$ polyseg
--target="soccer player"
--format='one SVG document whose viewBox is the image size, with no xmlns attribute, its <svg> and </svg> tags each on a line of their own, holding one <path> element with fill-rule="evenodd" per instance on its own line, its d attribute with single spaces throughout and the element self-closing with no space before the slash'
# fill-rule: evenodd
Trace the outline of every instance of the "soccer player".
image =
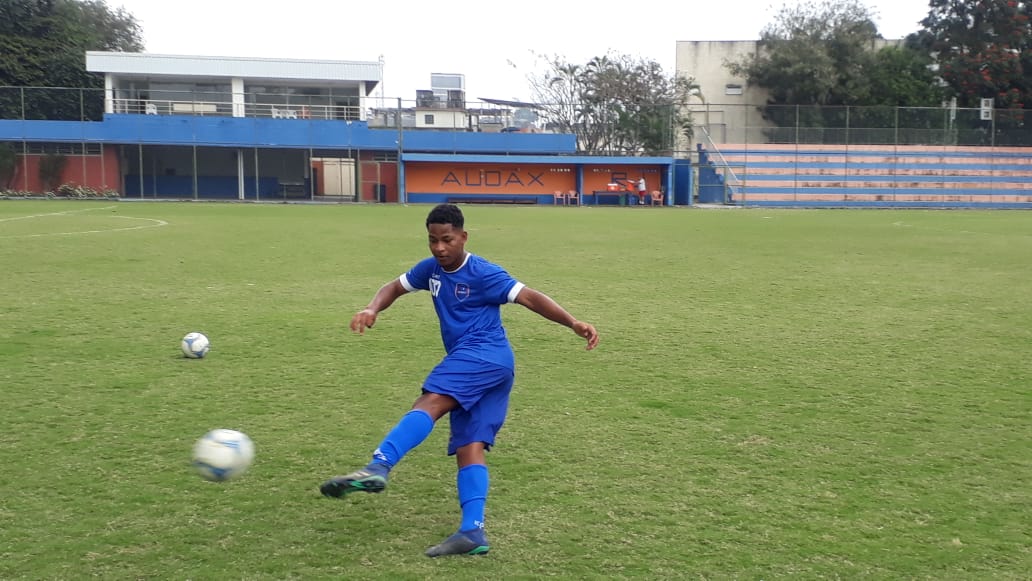
<svg viewBox="0 0 1032 581">
<path fill-rule="evenodd" d="M 353 492 L 379 493 L 385 489 L 390 471 L 430 434 L 437 420 L 450 413 L 450 435 L 447 452 L 457 457 L 457 487 L 462 516 L 457 532 L 425 552 L 429 556 L 486 554 L 490 547 L 484 529 L 484 513 L 489 484 L 486 456 L 506 418 L 510 392 L 514 381 L 514 355 L 500 318 L 500 305 L 515 302 L 550 320 L 566 326 L 587 341 L 587 349 L 595 349 L 600 339 L 594 325 L 578 320 L 548 296 L 517 281 L 501 267 L 464 250 L 468 237 L 461 210 L 451 203 L 434 206 L 426 220 L 431 256 L 421 261 L 404 274 L 381 287 L 368 305 L 353 316 L 350 329 L 361 334 L 375 324 L 379 313 L 391 306 L 398 297 L 417 290 L 429 290 L 439 320 L 446 356 L 426 377 L 419 397 L 372 454 L 372 461 L 363 469 L 325 481 L 320 489 L 324 496 L 339 498 Z"/>
</svg>

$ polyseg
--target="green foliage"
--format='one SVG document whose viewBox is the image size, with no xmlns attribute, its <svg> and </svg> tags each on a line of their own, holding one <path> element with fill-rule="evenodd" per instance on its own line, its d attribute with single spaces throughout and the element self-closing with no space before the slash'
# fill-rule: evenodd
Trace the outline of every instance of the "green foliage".
<svg viewBox="0 0 1032 581">
<path fill-rule="evenodd" d="M 963 2 L 943 0 L 931 0 L 929 15 L 921 22 L 925 29 L 911 37 L 910 41 L 936 55 L 940 73 L 960 107 L 979 107 L 981 99 L 992 99 L 996 112 L 992 122 L 977 121 L 963 125 L 962 130 L 982 132 L 984 144 L 1009 145 L 1032 145 L 1032 127 L 1026 119 L 1026 110 L 1032 107 L 1032 25 L 1029 2 L 1022 0 L 982 0 Z"/>
<path fill-rule="evenodd" d="M 936 55 L 941 75 L 956 95 L 961 107 L 978 107 L 981 98 L 992 98 L 998 108 L 1032 108 L 1032 22 L 1029 17 L 1029 3 L 1023 0 L 979 0 L 963 2 L 948 0 L 930 0 L 930 13 L 921 23 L 926 29 L 912 39 Z"/>
<path fill-rule="evenodd" d="M 942 105 L 945 95 L 932 68 L 933 60 L 926 52 L 906 44 L 902 46 L 886 46 L 874 53 L 870 68 L 866 74 L 869 84 L 869 96 L 861 105 L 904 107 L 937 107 Z"/>
<path fill-rule="evenodd" d="M 777 127 L 842 128 L 847 126 L 846 107 L 850 107 L 848 125 L 860 127 L 892 127 L 896 124 L 897 107 L 939 107 L 944 99 L 926 53 L 909 46 L 883 46 L 869 10 L 857 0 L 843 2 L 803 3 L 783 8 L 774 21 L 762 31 L 760 43 L 762 49 L 758 55 L 725 64 L 731 72 L 768 91 L 769 101 L 763 116 Z M 817 142 L 842 140 L 838 132 L 816 132 Z"/>
<path fill-rule="evenodd" d="M 10 186 L 10 182 L 16 171 L 16 165 L 18 161 L 18 155 L 14 148 L 8 143 L 0 143 L 0 190 L 4 190 Z"/>
<path fill-rule="evenodd" d="M 824 1 L 819 4 L 808 2 L 784 7 L 760 34 L 760 54 L 725 64 L 732 73 L 769 90 L 771 104 L 830 105 L 846 105 L 863 103 L 870 93 L 867 75 L 871 70 L 873 62 L 872 46 L 878 35 L 869 10 L 857 0 L 842 2 Z"/>
<path fill-rule="evenodd" d="M 40 159 L 38 169 L 39 180 L 43 188 L 44 192 L 52 192 L 60 185 L 68 159 L 66 155 L 53 153 L 46 153 Z"/>
<path fill-rule="evenodd" d="M 34 192 L 18 190 L 0 189 L 0 199 L 18 199 L 41 198 L 52 199 L 61 198 L 85 200 L 96 199 L 119 199 L 120 193 L 110 189 L 97 190 L 88 186 L 78 186 L 67 184 L 63 184 L 58 187 L 56 192 Z"/>
<path fill-rule="evenodd" d="M 691 137 L 691 117 L 685 106 L 697 89 L 690 79 L 666 76 L 657 62 L 625 56 L 608 55 L 594 58 L 584 65 L 572 64 L 557 56 L 547 60 L 549 70 L 530 81 L 541 116 L 556 130 L 577 135 L 580 150 L 593 153 L 644 155 L 670 154 L 680 136 Z"/>
<path fill-rule="evenodd" d="M 85 52 L 90 50 L 135 52 L 142 49 L 141 30 L 134 17 L 122 8 L 112 9 L 102 0 L 0 0 L 0 86 L 19 87 L 63 87 L 72 89 L 65 91 L 36 91 L 24 98 L 20 91 L 0 91 L 0 118 L 15 119 L 99 119 L 103 110 L 101 92 L 82 94 L 79 88 L 103 88 L 103 77 L 85 70 Z"/>
<path fill-rule="evenodd" d="M 513 304 L 502 308 L 519 363 L 510 416 L 491 454 L 487 525 L 494 547 L 486 558 L 429 560 L 421 552 L 458 526 L 454 460 L 445 456 L 446 420 L 396 468 L 387 492 L 339 501 L 321 498 L 316 488 L 325 477 L 361 466 L 419 392 L 421 381 L 443 353 L 428 292 L 401 297 L 363 337 L 348 332 L 346 323 L 379 286 L 426 254 L 425 207 L 12 201 L 0 203 L 0 380 L 4 394 L 0 414 L 0 579 L 449 579 L 846 579 L 1027 580 L 1032 569 L 1028 381 L 1032 374 L 1032 238 L 1028 211 L 700 210 L 469 206 L 470 250 L 499 262 L 522 281 L 549 294 L 601 330 L 601 345 L 589 353 L 571 332 Z M 240 480 L 219 484 L 202 481 L 188 466 L 192 443 L 214 426 L 242 429 L 257 444 L 256 462 Z M 193 329 L 208 333 L 214 349 L 203 361 L 182 358 L 178 339 Z"/>
<path fill-rule="evenodd" d="M 119 197 L 118 193 L 109 189 L 101 190 L 97 190 L 88 186 L 75 185 L 69 184 L 63 184 L 57 188 L 56 194 L 63 197 L 80 199 L 103 198 L 115 198 Z"/>
</svg>

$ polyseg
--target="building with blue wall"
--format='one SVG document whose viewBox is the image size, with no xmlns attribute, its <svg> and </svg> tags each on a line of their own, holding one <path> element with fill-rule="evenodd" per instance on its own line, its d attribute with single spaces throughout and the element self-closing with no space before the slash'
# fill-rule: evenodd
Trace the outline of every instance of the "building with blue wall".
<svg viewBox="0 0 1032 581">
<path fill-rule="evenodd" d="M 91 52 L 86 55 L 87 70 L 104 75 L 104 91 L 84 93 L 86 99 L 103 99 L 104 112 L 102 121 L 0 119 L 0 142 L 10 143 L 21 156 L 20 170 L 10 188 L 29 190 L 39 186 L 32 170 L 38 157 L 54 151 L 82 158 L 68 164 L 64 181 L 116 191 L 127 198 L 265 199 L 299 199 L 379 202 L 433 200 L 461 195 L 466 200 L 511 198 L 548 204 L 555 199 L 550 189 L 505 190 L 465 187 L 449 193 L 447 179 L 420 198 L 409 200 L 405 187 L 406 164 L 412 155 L 420 164 L 479 163 L 488 172 L 518 159 L 520 164 L 554 166 L 571 175 L 561 189 L 579 189 L 602 178 L 584 174 L 586 168 L 609 164 L 614 179 L 631 181 L 630 173 L 647 166 L 650 188 L 664 192 L 664 202 L 688 201 L 689 196 L 674 196 L 673 158 L 595 158 L 578 155 L 575 135 L 490 131 L 475 124 L 478 116 L 464 109 L 435 107 L 418 115 L 423 120 L 438 115 L 449 129 L 405 128 L 398 113 L 396 126 L 372 125 L 366 111 L 372 110 L 371 93 L 382 80 L 381 62 L 367 62 L 167 55 Z M 679 188 L 690 192 L 690 183 Z"/>
</svg>

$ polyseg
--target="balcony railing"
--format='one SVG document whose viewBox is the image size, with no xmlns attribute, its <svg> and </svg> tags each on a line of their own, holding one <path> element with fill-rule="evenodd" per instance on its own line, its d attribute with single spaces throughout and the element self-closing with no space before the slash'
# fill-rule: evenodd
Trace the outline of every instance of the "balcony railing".
<svg viewBox="0 0 1032 581">
<path fill-rule="evenodd" d="M 235 103 L 226 101 L 130 99 L 112 99 L 112 112 L 124 114 L 215 116 L 238 117 L 263 117 L 277 119 L 313 119 L 336 120 L 360 120 L 361 107 L 355 106 L 293 104 Z"/>
</svg>

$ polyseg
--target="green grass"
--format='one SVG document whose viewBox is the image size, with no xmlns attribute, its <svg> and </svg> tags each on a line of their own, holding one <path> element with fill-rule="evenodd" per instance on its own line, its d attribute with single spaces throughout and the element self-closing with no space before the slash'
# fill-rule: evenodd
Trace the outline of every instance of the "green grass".
<svg viewBox="0 0 1032 581">
<path fill-rule="evenodd" d="M 601 346 L 590 353 L 573 333 L 514 305 L 503 312 L 517 355 L 518 373 L 509 420 L 492 454 L 488 528 L 494 548 L 488 557 L 429 560 L 421 554 L 458 525 L 453 460 L 444 456 L 448 427 L 443 424 L 399 466 L 386 493 L 331 502 L 316 491 L 325 477 L 359 467 L 417 394 L 424 375 L 443 353 L 427 295 L 402 297 L 363 338 L 347 331 L 347 322 L 376 289 L 427 254 L 423 221 L 429 207 L 77 202 L 0 202 L 0 579 L 527 579 L 538 578 L 849 579 L 1029 579 L 1032 559 L 1032 213 L 997 211 L 826 211 L 466 207 L 471 250 L 496 261 L 601 330 Z M 237 482 L 203 482 L 188 466 L 192 442 L 215 426 L 244 430 L 259 451 L 253 468 Z M 214 348 L 205 360 L 182 359 L 177 341 L 193 329 L 209 334 Z"/>
</svg>

